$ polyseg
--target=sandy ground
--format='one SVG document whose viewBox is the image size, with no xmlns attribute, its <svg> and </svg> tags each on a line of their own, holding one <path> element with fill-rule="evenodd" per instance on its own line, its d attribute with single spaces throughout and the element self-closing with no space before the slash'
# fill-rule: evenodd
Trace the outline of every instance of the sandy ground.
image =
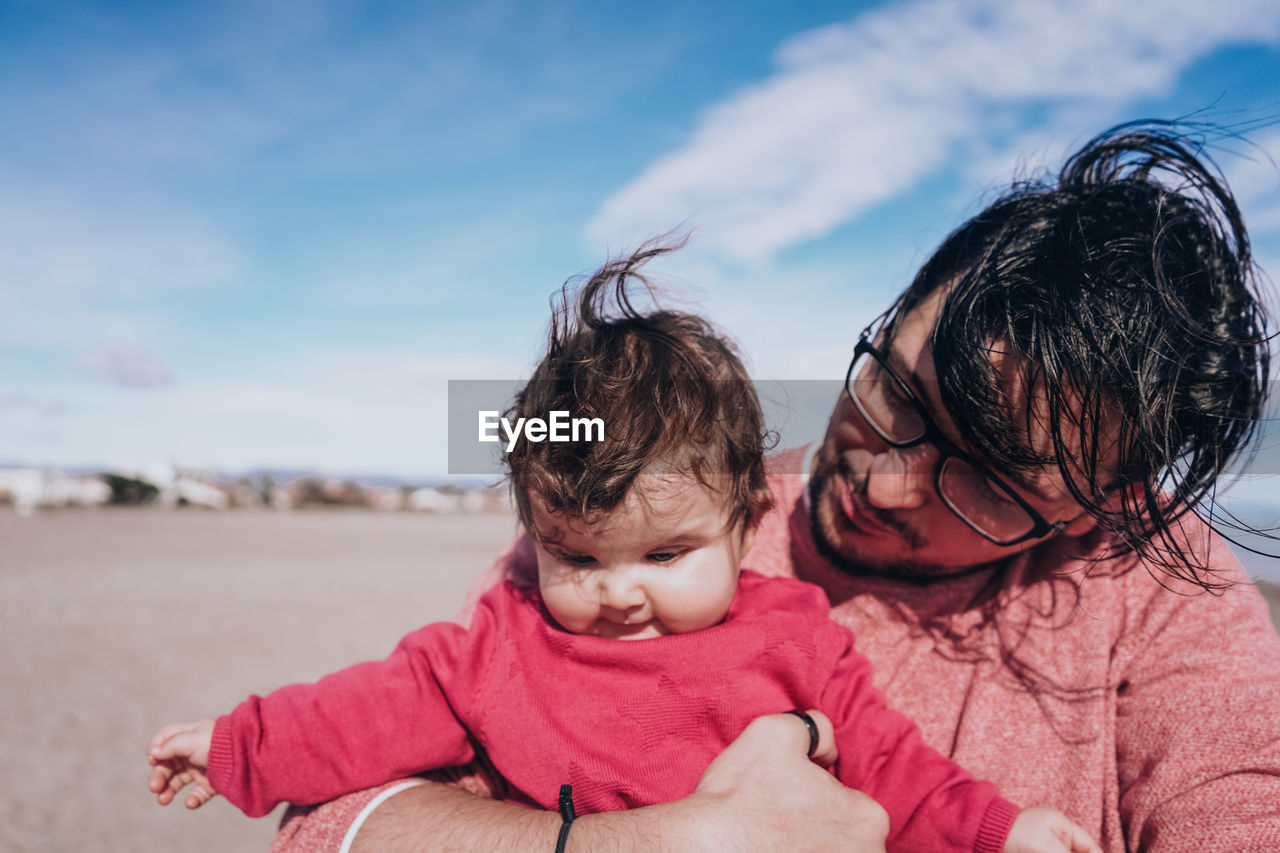
<svg viewBox="0 0 1280 853">
<path fill-rule="evenodd" d="M 504 516 L 440 516 L 334 512 L 280 514 L 137 511 L 67 511 L 22 519 L 0 508 L 0 695 L 4 724 L 0 736 L 0 851 L 265 851 L 279 815 L 251 821 L 219 799 L 196 812 L 156 806 L 146 789 L 145 743 L 161 724 L 223 712 L 250 692 L 262 692 L 291 681 L 311 680 L 343 665 L 386 655 L 401 636 L 422 624 L 452 617 L 474 576 L 485 569 L 514 532 L 514 519 Z"/>
<path fill-rule="evenodd" d="M 159 808 L 146 790 L 145 744 L 160 724 L 223 712 L 250 692 L 263 692 L 289 681 L 310 680 L 348 663 L 384 656 L 403 634 L 424 623 L 449 618 L 457 610 L 471 581 L 511 537 L 515 523 L 507 516 L 439 516 L 333 512 L 277 514 L 262 512 L 65 511 L 22 519 L 0 509 L 0 693 L 4 725 L 0 735 L 0 851 L 264 851 L 279 816 L 249 821 L 220 799 L 193 814 L 179 807 Z M 1280 588 L 1270 587 L 1273 618 L 1280 620 Z"/>
</svg>

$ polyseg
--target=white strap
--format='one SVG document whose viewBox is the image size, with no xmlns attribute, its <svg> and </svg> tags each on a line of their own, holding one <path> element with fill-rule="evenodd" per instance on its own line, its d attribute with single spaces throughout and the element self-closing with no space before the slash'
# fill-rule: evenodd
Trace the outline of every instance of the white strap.
<svg viewBox="0 0 1280 853">
<path fill-rule="evenodd" d="M 392 796 L 406 789 L 423 784 L 423 779 L 411 779 L 392 786 L 383 791 L 376 796 L 365 806 L 352 823 L 343 839 L 339 853 L 349 853 L 351 845 L 363 823 L 375 809 Z"/>
</svg>

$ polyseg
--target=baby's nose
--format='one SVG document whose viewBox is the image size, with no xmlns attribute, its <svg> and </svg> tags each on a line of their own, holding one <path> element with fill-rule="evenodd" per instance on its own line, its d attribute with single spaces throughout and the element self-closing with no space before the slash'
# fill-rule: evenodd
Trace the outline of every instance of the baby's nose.
<svg viewBox="0 0 1280 853">
<path fill-rule="evenodd" d="M 644 603 L 644 590 L 626 571 L 611 570 L 603 573 L 600 580 L 600 597 L 602 605 L 618 610 L 626 610 Z"/>
</svg>

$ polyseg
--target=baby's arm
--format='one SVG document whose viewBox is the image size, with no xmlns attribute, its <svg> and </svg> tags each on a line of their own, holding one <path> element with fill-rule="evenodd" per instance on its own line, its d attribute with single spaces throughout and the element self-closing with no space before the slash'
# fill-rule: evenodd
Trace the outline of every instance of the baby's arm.
<svg viewBox="0 0 1280 853">
<path fill-rule="evenodd" d="M 185 802 L 187 809 L 196 809 L 217 794 L 210 784 L 206 773 L 214 725 L 213 718 L 165 726 L 153 736 L 147 751 L 148 761 L 153 767 L 148 786 L 160 805 L 168 805 L 187 784 L 194 785 Z"/>
<path fill-rule="evenodd" d="M 927 745 L 913 721 L 889 708 L 882 694 L 872 684 L 871 664 L 852 648 L 852 638 L 840 631 L 846 645 L 830 679 L 821 704 L 834 723 L 840 754 L 838 776 L 843 783 L 872 795 L 890 814 L 889 851 L 911 849 L 970 851 L 974 853 L 1102 853 L 1087 833 L 1060 813 L 1048 808 L 1021 809 L 1001 796 L 994 784 L 976 779 L 958 765 Z"/>
<path fill-rule="evenodd" d="M 198 782 L 195 797 L 202 802 L 216 792 L 251 817 L 266 815 L 280 801 L 311 804 L 428 769 L 464 764 L 474 759 L 473 743 L 464 722 L 493 660 L 499 633 L 487 602 L 482 602 L 470 632 L 450 623 L 432 624 L 406 637 L 386 660 L 355 665 L 310 684 L 289 685 L 264 697 L 252 696 L 229 714 L 208 723 L 194 747 L 179 736 L 180 746 L 160 771 L 151 789 L 158 794 L 173 789 L 161 802 L 170 801 L 187 783 Z"/>
</svg>

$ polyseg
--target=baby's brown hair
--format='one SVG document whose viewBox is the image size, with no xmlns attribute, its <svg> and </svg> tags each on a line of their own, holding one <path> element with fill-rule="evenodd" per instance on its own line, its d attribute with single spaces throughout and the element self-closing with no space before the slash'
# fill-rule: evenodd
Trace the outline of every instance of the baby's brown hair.
<svg viewBox="0 0 1280 853">
<path fill-rule="evenodd" d="M 591 523 L 622 504 L 638 476 L 654 463 L 663 463 L 662 474 L 690 475 L 724 499 L 730 525 L 753 526 L 773 502 L 765 478 L 764 453 L 770 440 L 758 397 L 733 344 L 707 321 L 693 314 L 658 308 L 645 312 L 635 307 L 632 297 L 636 284 L 652 299 L 655 292 L 640 270 L 650 260 L 678 249 L 683 244 L 653 240 L 625 258 L 610 260 L 577 288 L 574 279 L 566 283 L 553 310 L 546 353 L 504 417 L 513 422 L 518 418 L 547 418 L 552 411 L 569 411 L 573 418 L 599 418 L 604 424 L 603 441 L 519 441 L 504 458 L 520 521 L 535 536 L 529 497 L 536 494 L 550 513 Z"/>
</svg>

